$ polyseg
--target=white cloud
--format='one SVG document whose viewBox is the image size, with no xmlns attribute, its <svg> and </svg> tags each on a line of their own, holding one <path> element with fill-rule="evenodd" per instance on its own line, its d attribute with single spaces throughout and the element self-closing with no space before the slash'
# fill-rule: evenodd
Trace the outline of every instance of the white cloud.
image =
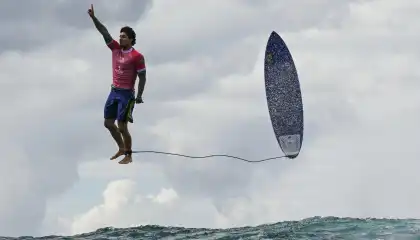
<svg viewBox="0 0 420 240">
<path fill-rule="evenodd" d="M 99 228 L 111 226 L 116 227 L 124 227 L 151 224 L 156 221 L 169 225 L 180 225 L 179 217 L 185 217 L 183 221 L 190 225 L 191 224 L 199 226 L 203 223 L 194 223 L 196 218 L 204 215 L 211 217 L 216 214 L 209 204 L 199 200 L 195 201 L 180 198 L 175 190 L 171 188 L 163 188 L 155 195 L 151 194 L 147 196 L 141 195 L 136 189 L 138 184 L 132 180 L 124 179 L 110 182 L 103 193 L 103 202 L 99 205 L 93 207 L 85 213 L 75 218 L 71 226 L 71 230 L 72 234 L 76 234 L 95 230 Z M 197 211 L 197 207 L 201 207 L 205 207 Z"/>
<path fill-rule="evenodd" d="M 81 216 L 76 218 L 72 225 L 72 229 L 74 232 L 81 233 L 94 229 L 97 229 L 102 227 L 113 226 L 111 222 L 115 221 L 117 218 L 123 221 L 126 216 L 127 218 L 126 212 L 120 211 L 130 207 L 131 203 L 135 194 L 135 182 L 128 180 L 121 180 L 117 181 L 111 182 L 105 190 L 103 194 L 104 202 L 100 205 L 96 206 L 91 209 L 86 213 Z"/>
<path fill-rule="evenodd" d="M 163 188 L 159 193 L 159 194 L 155 196 L 152 195 L 146 196 L 154 202 L 156 202 L 162 204 L 169 204 L 174 201 L 178 199 L 178 195 L 175 190 Z"/>
</svg>

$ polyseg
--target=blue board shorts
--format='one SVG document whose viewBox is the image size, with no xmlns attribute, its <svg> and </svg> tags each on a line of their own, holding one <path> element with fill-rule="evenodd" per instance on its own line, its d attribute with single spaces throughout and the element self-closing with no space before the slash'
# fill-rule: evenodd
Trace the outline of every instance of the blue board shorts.
<svg viewBox="0 0 420 240">
<path fill-rule="evenodd" d="M 133 118 L 132 114 L 134 109 L 135 102 L 134 91 L 127 89 L 121 89 L 112 87 L 105 104 L 104 111 L 104 119 L 115 119 L 119 121 L 133 123 Z"/>
</svg>

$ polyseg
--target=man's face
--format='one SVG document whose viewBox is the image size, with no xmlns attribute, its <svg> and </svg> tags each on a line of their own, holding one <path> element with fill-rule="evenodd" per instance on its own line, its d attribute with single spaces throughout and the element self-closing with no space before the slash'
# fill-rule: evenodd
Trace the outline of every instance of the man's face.
<svg viewBox="0 0 420 240">
<path fill-rule="evenodd" d="M 131 46 L 131 38 L 130 40 L 125 32 L 121 32 L 120 34 L 120 38 L 119 42 L 122 47 L 126 47 Z"/>
</svg>

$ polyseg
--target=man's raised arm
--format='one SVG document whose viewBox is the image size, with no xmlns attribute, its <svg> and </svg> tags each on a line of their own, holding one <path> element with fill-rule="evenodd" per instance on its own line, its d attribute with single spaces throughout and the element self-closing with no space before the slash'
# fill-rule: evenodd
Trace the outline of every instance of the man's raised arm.
<svg viewBox="0 0 420 240">
<path fill-rule="evenodd" d="M 94 13 L 93 4 L 91 4 L 91 8 L 88 11 L 88 13 L 92 20 L 94 24 L 97 29 L 102 35 L 106 43 L 107 44 L 111 43 L 111 42 L 113 39 L 111 35 L 109 33 L 107 29 L 96 17 Z"/>
</svg>

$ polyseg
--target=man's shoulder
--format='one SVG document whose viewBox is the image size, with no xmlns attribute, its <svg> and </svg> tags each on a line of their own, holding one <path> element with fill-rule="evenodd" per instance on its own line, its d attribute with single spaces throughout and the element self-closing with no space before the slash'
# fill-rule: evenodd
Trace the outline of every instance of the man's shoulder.
<svg viewBox="0 0 420 240">
<path fill-rule="evenodd" d="M 112 39 L 109 43 L 106 44 L 108 47 L 109 48 L 113 51 L 117 51 L 120 50 L 120 46 L 118 42 L 116 40 Z"/>
<path fill-rule="evenodd" d="M 132 53 L 134 57 L 137 57 L 144 58 L 144 56 L 141 52 L 136 49 L 133 48 Z"/>
</svg>

